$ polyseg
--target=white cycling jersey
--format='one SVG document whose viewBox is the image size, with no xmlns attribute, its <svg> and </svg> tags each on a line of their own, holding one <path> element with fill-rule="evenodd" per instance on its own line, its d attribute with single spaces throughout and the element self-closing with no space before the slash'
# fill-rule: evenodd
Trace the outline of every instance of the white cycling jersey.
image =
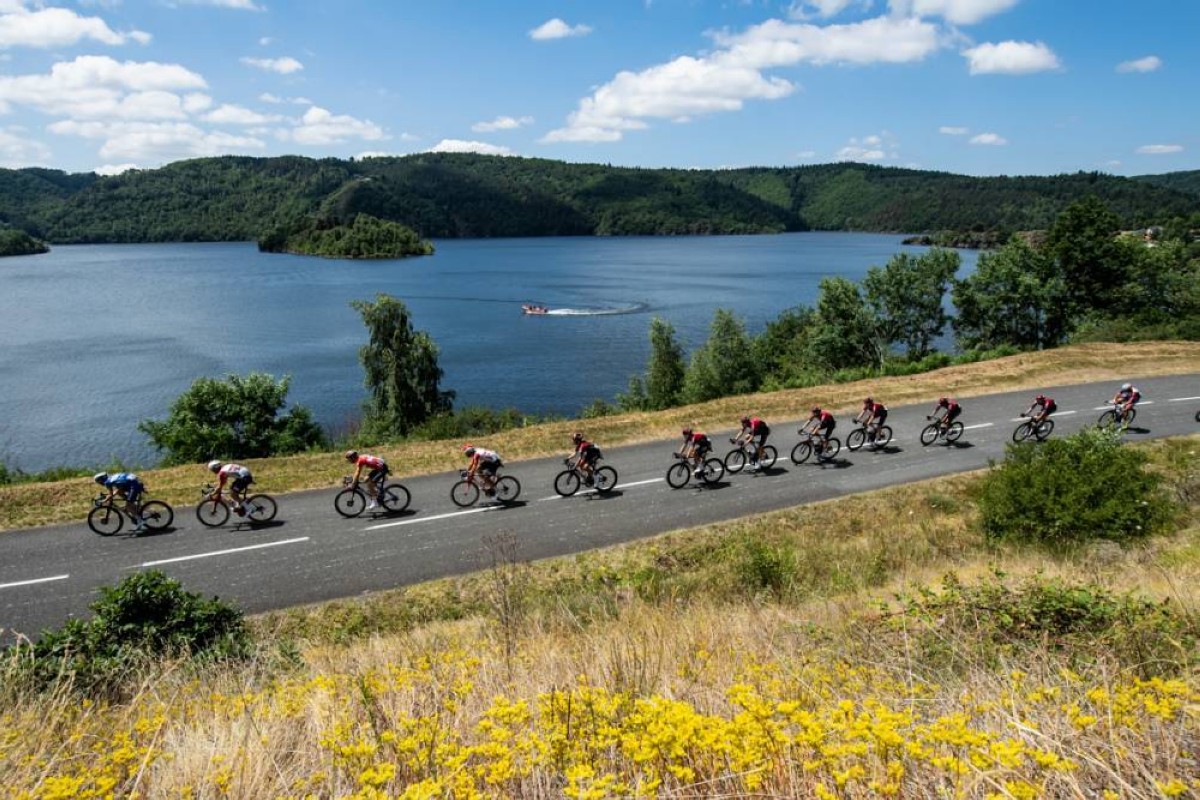
<svg viewBox="0 0 1200 800">
<path fill-rule="evenodd" d="M 497 463 L 501 461 L 500 457 L 496 452 L 481 448 L 476 448 L 475 453 L 481 462 Z"/>
</svg>

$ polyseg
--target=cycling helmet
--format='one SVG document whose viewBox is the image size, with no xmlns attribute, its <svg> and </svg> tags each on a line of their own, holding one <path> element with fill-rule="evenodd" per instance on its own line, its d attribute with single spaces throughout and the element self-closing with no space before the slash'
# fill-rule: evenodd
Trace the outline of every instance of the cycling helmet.
<svg viewBox="0 0 1200 800">
<path fill-rule="evenodd" d="M 1122 391 L 1127 391 L 1132 389 L 1132 384 L 1130 383 L 1125 383 L 1120 386 Z"/>
<path fill-rule="evenodd" d="M 582 433 L 578 431 L 571 434 L 571 441 L 577 444 L 583 441 L 584 437 Z"/>
<path fill-rule="evenodd" d="M 109 476 L 107 472 L 101 472 L 93 475 L 93 480 L 98 484 L 103 485 L 107 480 Z"/>
<path fill-rule="evenodd" d="M 690 427 L 684 427 L 682 430 L 682 435 L 685 437 L 690 437 L 693 433 L 693 429 Z"/>
<path fill-rule="evenodd" d="M 223 463 L 219 460 L 214 459 L 207 464 L 207 468 L 214 473 L 219 471 Z"/>
<path fill-rule="evenodd" d="M 1047 399 L 1044 394 L 1039 394 L 1035 397 L 1035 401 L 1039 403 L 1044 403 Z"/>
<path fill-rule="evenodd" d="M 949 399 L 944 396 L 939 399 L 938 404 L 942 406 L 945 406 L 949 404 Z"/>
<path fill-rule="evenodd" d="M 865 406 L 870 405 L 874 402 L 872 397 L 869 396 L 864 399 L 864 404 Z"/>
<path fill-rule="evenodd" d="M 475 453 L 475 447 L 471 444 L 468 443 L 463 445 L 461 449 L 465 456 L 473 456 Z"/>
<path fill-rule="evenodd" d="M 750 418 L 747 416 L 743 416 L 740 420 L 741 425 L 744 427 L 748 427 L 751 422 Z"/>
<path fill-rule="evenodd" d="M 359 453 L 355 450 L 349 450 L 344 453 L 344 458 L 348 461 L 353 461 L 357 460 Z"/>
<path fill-rule="evenodd" d="M 812 415 L 817 415 L 821 413 L 822 409 L 818 406 L 813 406 L 811 410 Z"/>
</svg>

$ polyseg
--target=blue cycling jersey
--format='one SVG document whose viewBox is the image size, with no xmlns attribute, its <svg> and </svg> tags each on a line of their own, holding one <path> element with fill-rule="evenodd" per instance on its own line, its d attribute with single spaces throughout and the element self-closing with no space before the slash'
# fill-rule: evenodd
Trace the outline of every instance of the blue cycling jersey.
<svg viewBox="0 0 1200 800">
<path fill-rule="evenodd" d="M 107 487 L 115 487 L 119 489 L 124 489 L 141 482 L 136 474 L 121 472 L 109 476 L 104 484 Z"/>
</svg>

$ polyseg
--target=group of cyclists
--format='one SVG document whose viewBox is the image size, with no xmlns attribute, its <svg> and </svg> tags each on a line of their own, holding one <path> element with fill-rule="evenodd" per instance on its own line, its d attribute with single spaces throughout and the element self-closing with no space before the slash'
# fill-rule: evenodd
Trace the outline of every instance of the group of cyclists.
<svg viewBox="0 0 1200 800">
<path fill-rule="evenodd" d="M 124 500 L 126 511 L 135 524 L 135 532 L 145 531 L 146 524 L 141 515 L 141 499 L 147 488 L 138 476 L 130 472 L 100 472 L 93 476 L 94 482 L 108 490 L 108 501 Z M 252 471 L 243 465 L 213 459 L 206 467 L 218 480 L 211 496 L 220 499 L 228 486 L 233 512 L 245 516 L 244 505 L 247 491 L 254 482 Z M 368 509 L 377 509 L 379 492 L 391 471 L 385 458 L 352 450 L 344 452 L 344 459 L 355 467 L 351 482 L 358 486 L 366 471 L 365 483 L 369 499 Z M 494 451 L 468 443 L 461 446 L 462 455 L 469 459 L 464 477 L 478 480 L 486 496 L 494 497 L 498 470 L 504 465 L 501 457 Z M 756 472 L 772 429 L 764 419 L 746 414 L 740 420 L 740 429 L 731 442 L 752 448 L 748 469 Z M 570 461 L 582 474 L 585 485 L 592 485 L 598 461 L 603 457 L 600 448 L 578 431 L 571 435 L 573 450 Z M 799 432 L 813 437 L 819 458 L 825 450 L 837 424 L 833 414 L 815 404 Z M 682 429 L 683 443 L 679 456 L 692 462 L 695 476 L 701 477 L 705 458 L 713 447 L 711 438 L 689 425 Z M 853 421 L 864 428 L 868 445 L 876 445 L 876 432 L 887 422 L 888 406 L 868 396 Z M 958 419 L 964 409 L 954 398 L 942 396 L 927 419 L 946 429 Z M 1058 409 L 1055 401 L 1043 393 L 1038 393 L 1024 414 L 1036 426 L 1046 421 Z M 1140 391 L 1130 383 L 1123 383 L 1111 401 L 1124 420 L 1142 397 Z"/>
</svg>

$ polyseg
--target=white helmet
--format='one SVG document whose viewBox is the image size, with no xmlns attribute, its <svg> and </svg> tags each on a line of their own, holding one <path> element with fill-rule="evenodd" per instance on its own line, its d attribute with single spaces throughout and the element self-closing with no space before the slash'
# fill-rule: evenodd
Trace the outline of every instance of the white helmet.
<svg viewBox="0 0 1200 800">
<path fill-rule="evenodd" d="M 109 476 L 107 472 L 99 472 L 93 476 L 93 480 L 98 484 L 103 485 L 107 480 Z"/>
<path fill-rule="evenodd" d="M 1122 391 L 1127 391 L 1133 388 L 1131 383 L 1125 383 L 1120 386 Z"/>
<path fill-rule="evenodd" d="M 214 473 L 219 471 L 223 463 L 219 460 L 214 459 L 208 463 L 207 468 Z"/>
</svg>

